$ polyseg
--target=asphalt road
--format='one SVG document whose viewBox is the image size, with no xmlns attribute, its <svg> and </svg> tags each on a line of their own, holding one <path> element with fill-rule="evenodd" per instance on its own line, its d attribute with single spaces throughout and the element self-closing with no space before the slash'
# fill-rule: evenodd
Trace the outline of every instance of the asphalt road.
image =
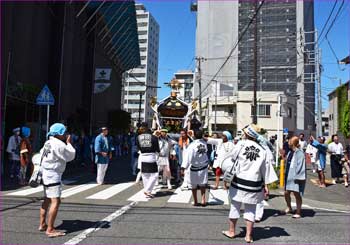
<svg viewBox="0 0 350 245">
<path fill-rule="evenodd" d="M 80 171 L 79 175 L 69 176 L 65 178 L 68 182 L 64 187 L 66 197 L 63 201 L 56 222 L 57 229 L 66 231 L 67 235 L 59 238 L 47 238 L 44 233 L 37 231 L 41 192 L 36 192 L 28 195 L 30 188 L 12 189 L 2 192 L 0 212 L 1 218 L 1 244 L 154 244 L 207 244 L 244 243 L 245 225 L 243 219 L 239 219 L 237 232 L 238 237 L 234 239 L 228 239 L 222 235 L 221 231 L 228 228 L 227 220 L 229 208 L 225 201 L 221 191 L 212 191 L 208 197 L 213 202 L 206 207 L 193 207 L 187 193 L 176 190 L 158 189 L 155 200 L 145 201 L 137 195 L 142 190 L 142 186 L 132 185 L 128 162 L 124 159 L 114 163 L 108 171 L 107 184 L 102 186 L 93 186 L 94 175 Z M 322 191 L 309 182 L 303 205 L 303 218 L 296 220 L 290 216 L 280 215 L 279 211 L 285 208 L 284 201 L 281 190 L 275 190 L 266 204 L 263 221 L 255 225 L 254 232 L 254 243 L 261 244 L 298 244 L 302 243 L 323 244 L 350 244 L 349 227 L 350 223 L 349 190 L 339 185 L 329 187 Z M 20 196 L 17 191 L 24 191 Z M 117 190 L 121 192 L 113 195 Z M 314 178 L 311 173 L 310 179 Z M 332 196 L 334 201 L 329 200 Z M 103 191 L 103 195 L 98 195 Z"/>
</svg>

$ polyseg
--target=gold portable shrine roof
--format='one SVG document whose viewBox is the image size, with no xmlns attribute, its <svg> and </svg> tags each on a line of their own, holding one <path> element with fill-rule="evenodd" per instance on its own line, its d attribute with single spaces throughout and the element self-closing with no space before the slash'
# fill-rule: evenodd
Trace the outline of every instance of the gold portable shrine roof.
<svg viewBox="0 0 350 245">
<path fill-rule="evenodd" d="M 158 107 L 158 113 L 163 117 L 178 117 L 180 118 L 185 117 L 188 111 L 188 107 L 187 104 L 177 98 L 175 92 L 172 92 L 170 97 L 167 98 L 160 103 Z"/>
</svg>

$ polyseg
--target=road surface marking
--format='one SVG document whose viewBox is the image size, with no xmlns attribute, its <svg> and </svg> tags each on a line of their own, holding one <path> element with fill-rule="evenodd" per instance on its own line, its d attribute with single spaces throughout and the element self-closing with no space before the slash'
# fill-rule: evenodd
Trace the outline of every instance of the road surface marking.
<svg viewBox="0 0 350 245">
<path fill-rule="evenodd" d="M 314 207 L 304 204 L 302 204 L 302 208 L 306 208 L 315 209 L 326 211 L 333 212 L 350 213 L 350 211 L 340 210 L 334 209 L 330 209 L 324 208 Z M 296 203 L 295 202 L 291 202 L 291 205 L 294 207 L 296 207 Z"/>
<path fill-rule="evenodd" d="M 144 193 L 144 189 L 141 190 L 129 198 L 128 201 L 139 202 L 147 202 L 151 199 L 150 198 L 146 198 L 146 197 Z M 152 194 L 154 195 L 160 190 L 160 186 L 157 186 L 153 189 Z"/>
<path fill-rule="evenodd" d="M 116 211 L 108 216 L 97 223 L 94 227 L 86 229 L 86 230 L 74 237 L 65 243 L 63 244 L 66 245 L 75 245 L 86 239 L 89 234 L 95 232 L 99 230 L 104 226 L 108 224 L 117 218 L 122 215 L 127 211 L 132 208 L 132 206 L 136 205 L 137 203 L 138 202 L 133 202 L 129 204 Z"/>
<path fill-rule="evenodd" d="M 102 191 L 96 193 L 90 196 L 86 197 L 86 199 L 97 199 L 104 200 L 108 199 L 113 196 L 125 190 L 135 184 L 133 183 L 121 183 L 112 186 Z"/>
<path fill-rule="evenodd" d="M 167 202 L 170 203 L 189 203 L 191 199 L 192 195 L 192 191 L 190 190 L 186 190 L 182 191 L 180 187 L 176 189 L 176 190 L 171 196 L 168 200 Z"/>
<path fill-rule="evenodd" d="M 30 187 L 26 189 L 14 192 L 12 192 L 5 195 L 16 196 L 28 196 L 35 193 L 42 192 L 43 190 L 43 186 L 41 185 L 35 188 L 30 188 Z M 63 180 L 63 185 L 67 185 L 75 182 L 78 180 Z"/>
<path fill-rule="evenodd" d="M 217 205 L 222 204 L 228 205 L 229 203 L 228 195 L 228 191 L 223 189 L 219 189 L 215 190 L 211 189 L 210 191 L 209 189 L 209 196 L 208 203 L 211 204 Z"/>
<path fill-rule="evenodd" d="M 92 183 L 85 183 L 87 184 L 83 184 L 64 190 L 63 191 L 61 197 L 64 198 L 69 197 L 78 193 L 85 191 L 89 189 L 91 189 L 99 185 L 100 184 Z"/>
</svg>

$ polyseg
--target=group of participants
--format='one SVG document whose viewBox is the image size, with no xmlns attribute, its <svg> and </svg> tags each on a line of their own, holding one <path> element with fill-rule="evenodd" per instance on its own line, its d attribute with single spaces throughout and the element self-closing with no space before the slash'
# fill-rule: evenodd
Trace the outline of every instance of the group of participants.
<svg viewBox="0 0 350 245">
<path fill-rule="evenodd" d="M 169 170 L 169 162 L 166 160 L 170 158 L 171 151 L 171 147 L 177 145 L 181 152 L 180 169 L 181 174 L 188 189 L 192 190 L 193 200 L 193 206 L 207 206 L 205 194 L 208 186 L 208 171 L 209 165 L 208 144 L 216 145 L 216 156 L 214 164 L 216 176 L 223 174 L 234 169 L 235 173 L 232 181 L 228 182 L 224 180 L 224 188 L 228 190 L 228 193 L 231 203 L 229 215 L 229 229 L 222 232 L 225 237 L 232 238 L 236 237 L 236 225 L 237 221 L 240 216 L 240 207 L 244 203 L 244 212 L 243 217 L 246 222 L 246 234 L 245 239 L 248 243 L 253 241 L 252 234 L 254 222 L 261 220 L 263 211 L 263 200 L 269 193 L 268 184 L 275 182 L 278 178 L 273 167 L 273 155 L 269 147 L 267 140 L 258 133 L 261 131 L 260 127 L 254 124 L 249 125 L 243 129 L 244 135 L 242 140 L 234 144 L 230 132 L 224 131 L 220 139 L 213 139 L 204 134 L 202 130 L 197 130 L 191 133 L 191 137 L 185 130 L 181 130 L 180 140 L 177 142 L 166 137 L 166 131 L 162 130 L 152 133 L 148 128 L 146 124 L 142 124 L 139 130 L 139 134 L 136 139 L 137 148 L 139 152 L 138 163 L 143 183 L 145 197 L 150 198 L 154 198 L 152 191 L 157 182 L 160 168 L 167 173 L 165 177 L 170 180 L 169 172 L 164 170 Z M 299 175 L 293 174 L 294 178 L 300 178 L 301 181 L 305 181 L 305 177 L 299 169 L 294 166 Z M 198 199 L 197 194 L 198 188 L 200 191 L 200 202 Z M 300 188 L 295 182 L 296 187 L 294 188 Z M 160 134 L 159 138 L 156 136 Z M 234 168 L 231 167 L 235 164 Z"/>
</svg>

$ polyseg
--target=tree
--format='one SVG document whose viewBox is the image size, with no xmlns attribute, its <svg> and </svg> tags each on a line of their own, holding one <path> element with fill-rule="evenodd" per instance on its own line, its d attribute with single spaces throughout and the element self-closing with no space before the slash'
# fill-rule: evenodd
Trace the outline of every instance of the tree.
<svg viewBox="0 0 350 245">
<path fill-rule="evenodd" d="M 346 138 L 350 137 L 350 102 L 348 101 L 346 101 L 344 105 L 343 110 L 341 113 L 343 114 L 342 117 L 341 127 L 340 130 Z"/>
</svg>

